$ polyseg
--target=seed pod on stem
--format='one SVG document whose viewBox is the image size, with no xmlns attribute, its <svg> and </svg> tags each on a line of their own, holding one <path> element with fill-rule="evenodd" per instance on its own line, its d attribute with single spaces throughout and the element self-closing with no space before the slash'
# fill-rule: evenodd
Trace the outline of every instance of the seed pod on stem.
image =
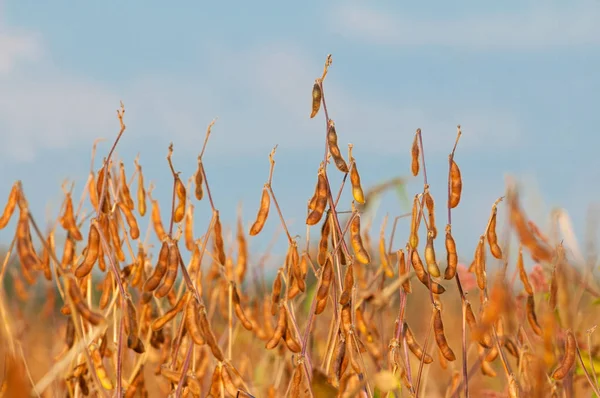
<svg viewBox="0 0 600 398">
<path fill-rule="evenodd" d="M 313 118 L 317 115 L 319 111 L 322 98 L 322 93 L 320 85 L 321 81 L 320 79 L 315 79 L 315 81 L 313 85 L 312 94 L 312 107 L 311 116 L 309 117 Z"/>
<path fill-rule="evenodd" d="M 360 176 L 357 168 L 355 159 L 352 155 L 353 144 L 348 144 L 349 151 L 350 173 L 350 178 L 352 187 L 352 191 L 353 197 L 355 201 L 361 204 L 365 204 L 365 198 L 363 190 L 361 185 Z"/>
<path fill-rule="evenodd" d="M 270 202 L 269 187 L 267 183 L 263 187 L 260 206 L 258 211 L 257 216 L 255 221 L 251 227 L 249 234 L 252 236 L 256 236 L 263 228 L 268 217 L 269 212 L 270 208 Z"/>
<path fill-rule="evenodd" d="M 445 245 L 447 253 L 447 266 L 444 277 L 446 280 L 450 280 L 455 276 L 457 268 L 458 262 L 458 258 L 456 249 L 456 245 L 451 233 L 451 226 L 449 223 L 446 227 Z"/>
<path fill-rule="evenodd" d="M 348 166 L 342 156 L 337 142 L 338 140 L 334 121 L 330 119 L 328 122 L 328 126 L 327 137 L 329 152 L 333 158 L 336 166 L 341 172 L 346 173 L 349 171 Z"/>
</svg>

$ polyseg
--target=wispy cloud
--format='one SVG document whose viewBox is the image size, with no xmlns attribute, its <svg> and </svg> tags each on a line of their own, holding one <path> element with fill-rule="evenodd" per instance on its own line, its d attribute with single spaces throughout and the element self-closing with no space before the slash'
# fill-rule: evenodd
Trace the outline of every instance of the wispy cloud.
<svg viewBox="0 0 600 398">
<path fill-rule="evenodd" d="M 345 3 L 334 9 L 329 17 L 330 25 L 335 32 L 352 39 L 374 44 L 401 47 L 436 46 L 480 50 L 491 50 L 506 49 L 517 50 L 594 45 L 600 44 L 600 26 L 597 22 L 600 18 L 600 2 L 585 0 L 555 6 L 548 2 L 527 2 L 520 4 L 522 8 L 509 12 L 482 13 L 473 15 L 450 17 L 434 14 L 430 18 L 398 12 L 381 11 L 373 6 L 355 3 Z"/>
<path fill-rule="evenodd" d="M 40 43 L 24 41 L 20 54 L 37 54 L 34 68 L 15 69 L 0 76 L 3 89 L 0 93 L 0 134 L 7 144 L 0 151 L 14 160 L 31 162 L 39 151 L 55 148 L 68 148 L 91 144 L 94 138 L 108 136 L 117 129 L 115 111 L 121 99 L 126 103 L 128 135 L 142 139 L 157 137 L 176 141 L 181 148 L 199 149 L 206 124 L 215 117 L 220 117 L 211 142 L 211 153 L 246 154 L 253 151 L 268 152 L 273 145 L 278 144 L 298 150 L 322 146 L 324 125 L 321 114 L 314 120 L 309 119 L 312 83 L 320 75 L 324 60 L 309 55 L 300 47 L 288 42 L 274 42 L 239 50 L 213 45 L 204 49 L 202 72 L 192 76 L 151 75 L 142 70 L 133 78 L 118 86 L 100 82 L 89 76 L 77 76 L 64 71 L 51 60 L 51 54 L 45 54 Z M 475 102 L 460 104 L 410 103 L 410 98 L 398 99 L 391 93 L 385 98 L 369 97 L 357 91 L 347 82 L 331 77 L 325 82 L 330 113 L 338 128 L 341 146 L 351 142 L 365 151 L 396 154 L 418 127 L 422 128 L 430 140 L 429 149 L 434 151 L 451 148 L 456 124 L 462 123 L 465 132 L 472 132 L 464 147 L 483 147 L 493 141 L 502 148 L 516 145 L 520 122 L 507 111 L 480 108 Z M 18 65 L 19 56 L 10 65 Z"/>
</svg>

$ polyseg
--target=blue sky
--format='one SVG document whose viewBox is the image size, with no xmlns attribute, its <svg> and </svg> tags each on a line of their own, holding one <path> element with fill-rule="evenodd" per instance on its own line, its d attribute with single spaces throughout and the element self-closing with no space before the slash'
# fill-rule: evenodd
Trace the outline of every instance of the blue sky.
<svg viewBox="0 0 600 398">
<path fill-rule="evenodd" d="M 341 146 L 352 143 L 365 188 L 394 176 L 409 176 L 410 148 L 415 128 L 422 128 L 433 197 L 443 206 L 447 159 L 459 123 L 464 133 L 456 156 L 464 177 L 463 201 L 454 214 L 454 231 L 460 257 L 469 262 L 478 238 L 484 228 L 492 202 L 504 193 L 506 175 L 513 175 L 523 184 L 526 209 L 533 219 L 545 227 L 552 207 L 566 208 L 582 240 L 589 205 L 597 202 L 600 193 L 598 147 L 600 68 L 600 2 L 507 1 L 496 4 L 485 2 L 342 2 L 177 2 L 177 7 L 161 2 L 45 2 L 21 0 L 0 2 L 0 139 L 0 197 L 5 199 L 14 180 L 21 179 L 35 215 L 40 219 L 56 215 L 62 199 L 60 184 L 66 177 L 75 181 L 78 197 L 87 176 L 92 141 L 99 136 L 112 140 L 119 129 L 115 114 L 120 99 L 125 103 L 128 129 L 117 151 L 131 175 L 135 155 L 140 152 L 146 181 L 154 181 L 161 193 L 154 194 L 166 209 L 171 183 L 165 158 L 168 144 L 174 141 L 176 167 L 186 178 L 193 173 L 207 124 L 218 116 L 205 160 L 209 181 L 224 222 L 233 225 L 239 201 L 243 202 L 245 222 L 251 224 L 268 171 L 268 152 L 279 143 L 274 189 L 293 234 L 304 234 L 304 207 L 312 192 L 324 142 L 323 114 L 310 120 L 310 91 L 328 53 L 333 54 L 333 64 L 324 85 L 331 117 L 335 120 Z M 387 211 L 392 217 L 407 211 L 392 192 L 383 198 L 374 222 L 373 236 L 377 238 L 381 218 Z M 251 250 L 259 252 L 266 247 L 279 222 L 273 212 L 262 235 L 251 240 Z M 196 204 L 196 235 L 207 229 L 208 204 Z M 0 232 L 0 243 L 8 245 L 14 226 Z M 407 189 L 413 195 L 422 185 L 422 179 L 411 179 Z M 404 224 L 394 247 L 404 247 L 407 228 Z M 341 176 L 332 166 L 330 173 L 336 187 Z M 108 151 L 108 140 L 99 146 L 99 157 Z M 350 207 L 348 194 L 342 208 Z M 280 243 L 276 255 L 286 250 Z M 440 226 L 446 217 L 439 212 Z"/>
</svg>

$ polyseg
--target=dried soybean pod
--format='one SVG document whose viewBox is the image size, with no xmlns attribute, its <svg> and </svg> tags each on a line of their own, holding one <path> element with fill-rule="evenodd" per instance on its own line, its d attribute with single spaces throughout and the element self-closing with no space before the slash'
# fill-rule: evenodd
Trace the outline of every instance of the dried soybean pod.
<svg viewBox="0 0 600 398">
<path fill-rule="evenodd" d="M 485 239 L 483 235 L 480 237 L 478 245 L 476 249 L 474 263 L 478 287 L 483 291 L 486 287 L 487 283 L 485 257 L 486 257 L 485 248 Z"/>
<path fill-rule="evenodd" d="M 167 235 L 164 228 L 161 217 L 159 205 L 158 201 L 150 198 L 152 205 L 151 218 L 154 230 L 159 240 L 163 241 Z"/>
<path fill-rule="evenodd" d="M 19 187 L 20 184 L 17 180 L 13 185 L 9 194 L 8 199 L 2 214 L 0 217 L 0 229 L 5 228 L 12 216 L 16 207 L 19 197 L 20 188 Z"/>
<path fill-rule="evenodd" d="M 460 202 L 461 198 L 462 188 L 462 179 L 460 170 L 458 166 L 454 160 L 452 155 L 450 155 L 450 195 L 449 202 L 450 208 L 456 208 Z"/>
<path fill-rule="evenodd" d="M 91 324 L 95 326 L 99 325 L 105 318 L 100 314 L 91 310 L 88 306 L 81 293 L 77 285 L 77 283 L 67 278 L 65 281 L 67 285 L 67 291 L 75 306 L 79 314 L 87 321 Z"/>
<path fill-rule="evenodd" d="M 195 245 L 194 241 L 193 232 L 193 215 L 194 207 L 191 202 L 188 206 L 186 213 L 184 231 L 184 235 L 186 247 L 189 251 L 193 251 Z"/>
<path fill-rule="evenodd" d="M 140 216 L 144 216 L 147 208 L 146 203 L 146 192 L 144 186 L 142 167 L 138 162 L 138 160 L 136 157 L 135 162 L 138 172 L 138 182 L 137 193 L 138 209 Z"/>
<path fill-rule="evenodd" d="M 74 215 L 71 193 L 69 192 L 65 192 L 66 197 L 65 200 L 65 208 L 62 217 L 60 218 L 60 222 L 62 226 L 65 230 L 69 232 L 74 240 L 79 241 L 83 239 L 82 235 L 78 228 Z"/>
<path fill-rule="evenodd" d="M 411 149 L 411 169 L 413 176 L 417 176 L 419 172 L 420 166 L 419 160 L 420 152 L 418 137 L 421 131 L 422 130 L 418 129 L 417 130 L 414 137 L 413 143 Z"/>
<path fill-rule="evenodd" d="M 427 266 L 427 269 L 430 275 L 434 277 L 440 277 L 440 272 L 439 268 L 437 264 L 435 253 L 433 242 L 433 231 L 429 230 L 427 234 L 427 243 L 425 249 L 425 258 Z"/>
<path fill-rule="evenodd" d="M 32 274 L 33 271 L 41 268 L 41 261 L 38 257 L 33 247 L 31 240 L 31 236 L 29 224 L 29 211 L 26 205 L 20 206 L 20 212 L 16 232 L 16 240 L 17 252 L 23 275 L 29 284 L 33 284 L 36 280 Z"/>
<path fill-rule="evenodd" d="M 404 322 L 404 327 L 406 342 L 411 352 L 420 360 L 424 357 L 423 361 L 425 364 L 429 364 L 433 362 L 433 358 L 429 354 L 425 353 L 414 336 L 410 327 L 407 322 Z"/>
<path fill-rule="evenodd" d="M 362 264 L 368 264 L 370 261 L 370 257 L 363 244 L 361 235 L 360 230 L 360 215 L 353 205 L 353 216 L 350 227 L 351 244 L 355 254 L 355 258 Z"/>
<path fill-rule="evenodd" d="M 215 221 L 213 230 L 214 234 L 214 240 L 215 248 L 217 252 L 217 259 L 221 265 L 225 265 L 226 259 L 224 248 L 224 244 L 222 232 L 222 227 L 220 219 L 219 210 L 214 210 Z"/>
<path fill-rule="evenodd" d="M 577 347 L 576 341 L 573 332 L 569 329 L 566 335 L 565 348 L 565 352 L 563 357 L 557 368 L 553 371 L 552 376 L 556 380 L 562 380 L 569 372 L 573 366 L 575 362 Z"/>
<path fill-rule="evenodd" d="M 494 257 L 498 259 L 502 259 L 502 251 L 497 241 L 498 241 L 496 230 L 497 210 L 497 204 L 504 198 L 501 197 L 493 204 L 487 230 L 487 238 L 491 253 Z"/>
<path fill-rule="evenodd" d="M 121 160 L 119 167 L 120 167 L 120 182 L 121 188 L 120 195 L 122 200 L 129 209 L 133 211 L 135 206 L 131 196 L 129 188 L 127 184 L 127 180 L 125 170 L 124 164 Z"/>
<path fill-rule="evenodd" d="M 125 255 L 122 249 L 122 242 L 119 236 L 119 231 L 116 218 L 113 218 L 108 220 L 109 231 L 112 242 L 113 249 L 118 260 L 122 262 L 125 261 Z"/>
<path fill-rule="evenodd" d="M 198 201 L 202 200 L 204 194 L 203 189 L 203 165 L 201 156 L 199 154 L 198 159 L 198 165 L 197 170 L 194 176 L 195 184 L 195 196 Z"/>
<path fill-rule="evenodd" d="M 313 85 L 312 94 L 312 107 L 311 116 L 309 117 L 313 118 L 318 114 L 320 107 L 322 96 L 321 86 L 320 85 L 321 81 L 320 79 L 316 79 Z"/>
<path fill-rule="evenodd" d="M 283 336 L 287 327 L 287 313 L 286 309 L 284 305 L 280 305 L 279 310 L 279 315 L 277 325 L 272 336 L 266 344 L 266 349 L 272 349 L 276 347 L 280 340 Z"/>
<path fill-rule="evenodd" d="M 237 232 L 238 254 L 236 267 L 235 271 L 238 283 L 243 283 L 246 274 L 248 263 L 248 246 L 243 227 L 242 223 L 241 214 L 238 218 L 237 227 Z"/>
<path fill-rule="evenodd" d="M 325 210 L 327 203 L 327 194 L 328 196 L 327 183 L 323 168 L 320 168 L 318 174 L 318 179 L 316 195 L 315 203 L 314 208 L 307 217 L 306 222 L 307 225 L 314 225 L 318 223 L 321 219 Z"/>
<path fill-rule="evenodd" d="M 419 196 L 420 195 L 416 194 L 413 200 L 413 204 L 411 214 L 411 226 L 409 240 L 410 247 L 414 250 L 416 250 L 418 246 L 419 241 L 418 230 L 420 222 L 419 215 Z"/>
<path fill-rule="evenodd" d="M 127 347 L 140 354 L 145 352 L 145 348 L 142 339 L 139 338 L 138 329 L 137 313 L 134 305 L 131 298 L 127 298 L 126 302 L 127 310 L 127 315 L 124 320 L 125 331 L 128 336 L 127 341 Z"/>
<path fill-rule="evenodd" d="M 353 197 L 355 201 L 361 204 L 365 204 L 365 198 L 361 183 L 360 177 L 354 157 L 352 156 L 352 152 L 353 144 L 348 144 L 349 150 L 350 174 L 350 178 L 352 187 L 352 191 Z"/>
<path fill-rule="evenodd" d="M 523 284 L 524 288 L 528 295 L 532 296 L 534 292 L 532 287 L 529 281 L 527 273 L 524 266 L 523 256 L 522 249 L 522 245 L 519 245 L 519 251 L 517 261 L 517 267 L 519 271 L 519 273 L 520 279 Z"/>
<path fill-rule="evenodd" d="M 437 229 L 435 223 L 435 206 L 433 198 L 429 190 L 429 186 L 427 186 L 424 196 L 425 203 L 428 213 L 428 219 L 429 219 L 428 223 L 429 229 L 433 231 L 433 238 L 435 239 L 437 236 Z"/>
<path fill-rule="evenodd" d="M 110 300 L 110 296 L 112 292 L 113 288 L 112 272 L 108 272 L 99 287 L 99 290 L 101 290 L 101 296 L 98 305 L 101 310 L 105 310 L 108 305 Z"/>
<path fill-rule="evenodd" d="M 143 291 L 148 292 L 154 291 L 158 286 L 162 279 L 164 275 L 167 271 L 171 247 L 169 242 L 166 239 L 162 244 L 159 254 L 156 266 L 153 273 L 150 276 L 145 282 L 143 286 Z"/>
<path fill-rule="evenodd" d="M 317 303 L 315 309 L 315 314 L 318 315 L 323 312 L 326 307 L 328 301 L 329 291 L 330 286 L 334 277 L 333 268 L 330 257 L 329 257 L 322 269 L 320 281 L 316 295 L 316 299 Z"/>
<path fill-rule="evenodd" d="M 268 217 L 269 212 L 270 208 L 269 184 L 264 184 L 262 192 L 261 201 L 257 216 L 255 221 L 251 227 L 249 234 L 252 236 L 256 236 L 263 228 Z"/>
<path fill-rule="evenodd" d="M 198 303 L 194 297 L 191 297 L 188 301 L 186 307 L 184 316 L 185 318 L 185 325 L 191 338 L 195 344 L 200 346 L 205 344 L 205 340 L 200 328 L 199 318 L 198 320 L 199 307 Z"/>
<path fill-rule="evenodd" d="M 380 234 L 379 245 L 378 250 L 379 248 L 379 255 L 383 270 L 388 278 L 393 278 L 394 274 L 393 270 L 389 262 L 386 249 L 385 240 L 385 228 L 387 220 L 387 216 L 382 224 Z"/>
<path fill-rule="evenodd" d="M 169 249 L 169 253 L 166 273 L 164 274 L 164 278 L 161 285 L 155 290 L 154 295 L 157 298 L 161 298 L 166 296 L 172 289 L 176 279 L 178 273 L 180 254 L 178 246 L 174 241 Z"/>
<path fill-rule="evenodd" d="M 189 291 L 186 291 L 175 304 L 173 307 L 160 317 L 155 319 L 150 325 L 152 330 L 155 331 L 161 330 L 164 326 L 180 312 L 183 310 L 185 305 L 187 304 L 191 294 Z M 196 300 L 192 298 L 194 301 Z"/>
<path fill-rule="evenodd" d="M 173 217 L 173 222 L 177 223 L 181 222 L 184 218 L 186 206 L 186 198 L 187 194 L 185 186 L 181 180 L 177 175 L 175 178 L 175 190 L 178 200 Z"/>
<path fill-rule="evenodd" d="M 451 233 L 451 226 L 449 223 L 446 227 L 445 245 L 447 253 L 447 266 L 444 277 L 447 281 L 455 277 L 458 263 L 458 258 L 456 249 L 456 245 Z"/>
<path fill-rule="evenodd" d="M 201 329 L 205 338 L 206 342 L 209 346 L 213 355 L 218 361 L 223 362 L 225 358 L 221 349 L 218 343 L 207 318 L 206 308 L 201 305 L 200 307 L 199 314 L 200 318 L 199 319 Z"/>
<path fill-rule="evenodd" d="M 250 331 L 253 329 L 252 324 L 247 317 L 241 305 L 241 301 L 238 293 L 236 285 L 232 282 L 232 299 L 234 306 L 234 310 L 236 315 L 244 327 L 245 328 Z"/>
<path fill-rule="evenodd" d="M 400 249 L 397 251 L 398 265 L 398 274 L 399 278 L 407 274 L 408 272 L 404 250 Z M 412 288 L 411 284 L 410 279 L 406 279 L 402 285 L 404 291 L 408 294 L 412 292 Z"/>
<path fill-rule="evenodd" d="M 327 137 L 329 151 L 334 160 L 335 165 L 340 171 L 344 173 L 348 173 L 348 166 L 342 156 L 337 142 L 338 140 L 334 121 L 330 119 L 328 122 L 328 126 Z"/>
<path fill-rule="evenodd" d="M 354 280 L 353 265 L 349 264 L 346 270 L 346 273 L 344 279 L 344 285 L 342 294 L 340 297 L 339 304 L 344 305 L 346 304 L 351 300 L 352 290 L 354 284 Z"/>
<path fill-rule="evenodd" d="M 444 357 L 449 361 L 454 361 L 456 358 L 454 353 L 448 344 L 444 332 L 443 324 L 442 320 L 440 308 L 435 308 L 434 323 L 433 327 L 435 339 L 438 346 L 440 350 Z"/>
<path fill-rule="evenodd" d="M 319 265 L 323 266 L 327 258 L 328 254 L 328 243 L 329 237 L 331 233 L 331 229 L 330 216 L 331 210 L 328 210 L 325 218 L 322 225 L 320 239 L 318 247 L 317 262 Z"/>
<path fill-rule="evenodd" d="M 411 263 L 418 279 L 427 286 L 428 278 L 427 273 L 424 268 L 423 263 L 417 250 L 412 250 L 411 255 Z M 407 251 L 411 251 L 410 250 L 407 246 Z"/>
<path fill-rule="evenodd" d="M 533 295 L 528 295 L 527 299 L 526 308 L 526 313 L 528 321 L 532 329 L 537 336 L 542 336 L 542 330 L 537 320 L 537 317 L 535 311 L 535 303 Z"/>
<path fill-rule="evenodd" d="M 220 398 L 224 396 L 224 389 L 222 377 L 221 372 L 221 368 L 222 364 L 218 363 L 215 366 L 211 379 L 211 383 L 209 388 L 209 392 L 206 398 Z"/>
<path fill-rule="evenodd" d="M 103 363 L 102 357 L 100 353 L 96 344 L 92 343 L 89 348 L 90 350 L 90 354 L 92 361 L 94 365 L 96 374 L 103 388 L 107 390 L 113 390 L 113 385 L 111 379 L 109 378 Z"/>
<path fill-rule="evenodd" d="M 129 227 L 130 235 L 131 239 L 135 240 L 139 238 L 140 234 L 140 231 L 138 226 L 137 221 L 132 211 L 128 206 L 121 202 L 117 202 L 119 207 L 123 213 L 127 223 Z"/>
<path fill-rule="evenodd" d="M 50 265 L 50 251 L 54 252 L 54 234 L 51 230 L 46 240 L 46 244 L 43 249 L 42 255 L 41 262 L 42 269 L 46 280 L 51 281 L 52 279 L 52 271 Z"/>
<path fill-rule="evenodd" d="M 100 243 L 100 237 L 94 220 L 92 220 L 88 236 L 88 243 L 85 256 L 83 260 L 79 266 L 75 269 L 74 273 L 77 278 L 81 278 L 89 274 L 91 271 L 98 258 Z"/>
<path fill-rule="evenodd" d="M 278 272 L 276 278 L 274 279 L 271 297 L 271 314 L 273 317 L 277 313 L 278 305 L 279 307 L 280 296 L 282 288 L 282 283 L 281 276 L 280 272 Z"/>
<path fill-rule="evenodd" d="M 237 397 L 239 396 L 238 391 L 227 368 L 227 367 L 224 363 L 221 367 L 221 376 L 223 383 L 224 388 L 230 396 Z"/>
<path fill-rule="evenodd" d="M 110 171 L 110 164 L 106 168 L 107 172 L 105 176 L 105 169 L 104 165 L 106 162 L 106 158 L 102 162 L 103 166 L 101 166 L 97 176 L 96 187 L 98 202 L 102 196 L 103 190 L 105 190 L 104 201 L 102 205 L 102 209 L 100 209 L 100 213 L 106 214 L 110 212 L 111 207 L 110 198 L 110 193 L 108 187 L 108 182 L 111 178 Z"/>
</svg>

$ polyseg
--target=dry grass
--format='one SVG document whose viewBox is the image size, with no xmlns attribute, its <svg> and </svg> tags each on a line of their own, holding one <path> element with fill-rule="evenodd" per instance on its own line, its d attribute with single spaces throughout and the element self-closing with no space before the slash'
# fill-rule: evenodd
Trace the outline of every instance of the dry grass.
<svg viewBox="0 0 600 398">
<path fill-rule="evenodd" d="M 15 182 L 0 224 L 4 229 L 13 215 L 18 218 L 15 236 L 3 261 L 0 273 L 1 359 L 1 396 L 136 396 L 373 397 L 529 396 L 533 397 L 598 395 L 599 344 L 593 333 L 597 322 L 600 291 L 592 273 L 597 264 L 592 241 L 586 258 L 580 253 L 565 212 L 552 214 L 552 229 L 545 235 L 527 217 L 520 206 L 517 188 L 510 180 L 504 197 L 491 204 L 490 219 L 482 219 L 477 248 L 469 268 L 459 264 L 451 226 L 453 209 L 460 205 L 462 186 L 457 149 L 461 128 L 448 160 L 448 197 L 435 201 L 429 190 L 421 129 L 416 132 L 410 152 L 412 175 L 423 177 L 424 189 L 414 196 L 412 213 L 394 217 L 391 235 L 386 235 L 387 216 L 376 244 L 360 218 L 375 196 L 403 181 L 395 180 L 364 190 L 351 144 L 346 158 L 339 147 L 335 125 L 327 112 L 324 82 L 332 59 L 328 56 L 322 76 L 314 81 L 311 118 L 325 115 L 325 156 L 318 170 L 315 189 L 308 203 L 305 238 L 291 235 L 271 184 L 275 169 L 275 147 L 269 156 L 270 170 L 249 231 L 240 217 L 232 244 L 225 241 L 218 204 L 214 203 L 203 160 L 214 122 L 209 125 L 195 175 L 186 182 L 175 169 L 173 145 L 166 156 L 173 175 L 172 202 L 159 204 L 152 196 L 153 187 L 145 187 L 140 160 L 135 158 L 135 173 L 127 180 L 124 161 L 118 162 L 111 156 L 125 130 L 123 105 L 117 112 L 120 133 L 98 170 L 93 165 L 78 202 L 72 188 L 64 186 L 65 200 L 55 223 L 42 232 L 27 204 L 27 183 Z M 280 223 L 289 243 L 286 258 L 273 281 L 264 278 L 264 260 L 250 262 L 249 244 L 267 222 Z M 199 239 L 195 236 L 193 216 L 197 206 L 210 206 L 213 214 Z M 407 244 L 397 247 L 394 238 L 397 228 L 411 229 Z M 497 217 L 506 217 L 509 227 L 499 237 L 496 231 Z M 517 263 L 509 263 L 510 242 L 519 244 Z M 538 263 L 530 274 L 523 266 L 523 255 Z M 351 189 L 354 201 L 345 204 L 340 198 L 343 189 Z M 148 234 L 155 234 L 161 243 L 153 250 L 148 244 Z M 150 221 L 147 233 L 139 229 L 138 221 L 146 216 Z M 343 180 L 339 192 L 332 192 L 329 179 Z M 62 248 L 55 245 L 55 235 L 67 235 Z M 435 250 L 435 241 L 444 241 L 445 256 Z M 446 209 L 446 226 L 439 222 Z M 83 213 L 88 202 L 94 211 Z"/>
</svg>

